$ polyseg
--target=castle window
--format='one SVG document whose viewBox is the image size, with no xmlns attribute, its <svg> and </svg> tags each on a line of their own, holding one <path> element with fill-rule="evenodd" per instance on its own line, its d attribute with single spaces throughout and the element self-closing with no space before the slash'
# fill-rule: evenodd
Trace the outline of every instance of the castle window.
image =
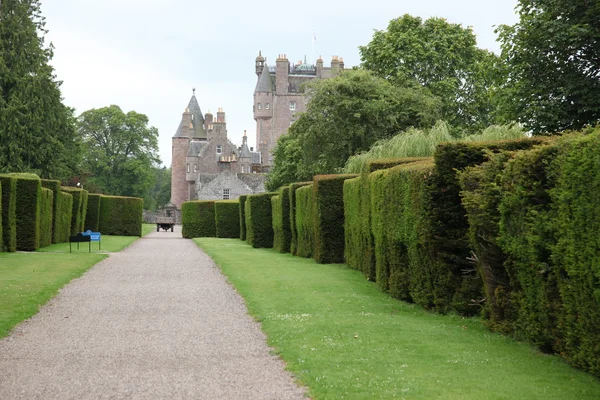
<svg viewBox="0 0 600 400">
<path fill-rule="evenodd" d="M 291 101 L 290 104 L 290 110 L 295 111 L 296 109 L 296 103 L 295 101 Z"/>
<path fill-rule="evenodd" d="M 198 164 L 194 163 L 193 172 L 196 173 L 197 171 L 197 165 Z"/>
<path fill-rule="evenodd" d="M 223 189 L 222 198 L 224 200 L 229 200 L 230 198 L 230 189 L 226 188 Z"/>
<path fill-rule="evenodd" d="M 268 110 L 270 109 L 270 103 L 266 103 L 265 105 L 265 109 Z"/>
<path fill-rule="evenodd" d="M 258 109 L 261 110 L 262 108 L 262 104 L 260 103 L 258 103 Z"/>
<path fill-rule="evenodd" d="M 217 145 L 216 148 L 216 153 L 218 154 L 222 154 L 223 151 L 222 146 L 223 145 Z"/>
<path fill-rule="evenodd" d="M 187 173 L 190 173 L 190 165 L 188 162 L 187 167 Z"/>
</svg>

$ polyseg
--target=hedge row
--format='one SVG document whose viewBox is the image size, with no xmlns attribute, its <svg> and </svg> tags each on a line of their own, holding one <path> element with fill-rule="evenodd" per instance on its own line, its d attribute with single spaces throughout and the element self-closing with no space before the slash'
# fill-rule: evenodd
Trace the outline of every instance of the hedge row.
<svg viewBox="0 0 600 400">
<path fill-rule="evenodd" d="M 99 224 L 99 231 L 103 234 L 109 235 L 132 236 L 142 236 L 143 199 L 139 198 L 119 196 L 108 196 L 102 195 L 100 201 Z M 87 194 L 85 197 L 85 203 L 87 203 Z"/>
<path fill-rule="evenodd" d="M 182 204 L 182 236 L 185 238 L 210 237 L 216 237 L 215 208 L 215 201 L 189 201 Z"/>
<path fill-rule="evenodd" d="M 41 183 L 42 187 L 51 190 L 53 193 L 52 223 L 52 243 L 58 243 L 56 240 L 57 219 L 58 215 L 59 199 L 61 185 L 61 181 L 55 180 L 41 179 Z"/>
<path fill-rule="evenodd" d="M 25 174 L 9 174 L 16 177 L 16 203 L 19 207 L 16 207 L 16 249 L 23 251 L 34 251 L 38 249 L 40 245 L 40 224 L 41 202 L 41 191 L 42 191 L 40 178 L 35 175 Z"/>
<path fill-rule="evenodd" d="M 100 204 L 102 195 L 98 194 L 88 194 L 87 208 L 84 226 L 82 231 L 90 230 L 94 232 L 99 232 L 99 224 Z"/>
<path fill-rule="evenodd" d="M 216 201 L 214 206 L 215 212 L 216 236 L 220 238 L 240 238 L 240 220 L 239 202 L 236 200 L 224 200 L 222 201 Z"/>
<path fill-rule="evenodd" d="M 61 190 L 70 194 L 73 196 L 73 204 L 71 226 L 70 231 L 70 235 L 75 235 L 80 232 L 83 232 L 84 226 L 87 210 L 88 192 L 86 190 L 74 187 L 61 187 Z"/>
<path fill-rule="evenodd" d="M 302 257 L 312 257 L 314 245 L 314 215 L 313 190 L 313 185 L 311 184 L 299 188 L 295 191 L 296 205 L 296 209 L 295 222 L 297 234 L 296 255 Z"/>
<path fill-rule="evenodd" d="M 290 204 L 289 195 L 290 189 L 288 185 L 279 189 L 278 195 L 271 198 L 272 206 L 272 223 L 274 234 L 273 247 L 280 252 L 285 253 L 290 252 L 291 239 L 290 220 Z"/>
<path fill-rule="evenodd" d="M 238 197 L 239 207 L 240 239 L 242 240 L 246 240 L 246 231 L 245 204 L 247 197 L 247 195 L 242 195 Z"/>
<path fill-rule="evenodd" d="M 44 188 L 42 188 L 41 201 L 39 225 L 40 229 L 39 240 L 39 247 L 44 247 L 52 244 L 53 230 L 53 218 L 54 198 L 54 194 L 52 190 Z"/>
<path fill-rule="evenodd" d="M 15 177 L 6 175 L 0 175 L 0 183 L 2 186 L 2 229 L 3 233 L 2 237 L 3 241 L 2 251 L 9 252 L 16 252 L 16 206 L 17 202 L 16 193 L 17 192 L 16 187 L 17 180 Z"/>
<path fill-rule="evenodd" d="M 245 207 L 246 241 L 255 248 L 269 248 L 273 247 L 273 235 L 271 199 L 277 193 L 262 193 L 260 194 L 250 195 L 246 198 Z"/>
<path fill-rule="evenodd" d="M 370 202 L 369 175 L 363 173 L 360 177 L 344 181 L 343 195 L 344 207 L 345 251 L 344 255 L 347 265 L 352 268 L 362 272 L 369 281 L 376 281 L 374 240 L 371 232 L 370 211 Z"/>
<path fill-rule="evenodd" d="M 53 243 L 59 243 L 68 242 L 70 234 L 73 208 L 73 197 L 70 193 L 59 191 L 57 196 L 55 192 L 55 199 L 59 200 L 55 208 L 55 212 L 53 230 Z"/>
<path fill-rule="evenodd" d="M 301 187 L 306 186 L 312 184 L 312 182 L 302 182 L 298 183 L 294 183 L 289 186 L 289 213 L 290 231 L 291 235 L 290 240 L 290 252 L 295 255 L 297 254 L 297 246 L 298 236 L 296 224 L 296 191 Z"/>
</svg>

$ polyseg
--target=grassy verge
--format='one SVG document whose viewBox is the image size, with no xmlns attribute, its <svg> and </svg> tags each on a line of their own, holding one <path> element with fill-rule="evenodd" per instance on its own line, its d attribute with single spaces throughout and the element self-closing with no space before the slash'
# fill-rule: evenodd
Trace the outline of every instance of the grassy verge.
<svg viewBox="0 0 600 400">
<path fill-rule="evenodd" d="M 491 333 L 477 320 L 429 313 L 414 305 L 397 301 L 382 293 L 359 273 L 342 265 L 319 265 L 310 260 L 279 253 L 271 249 L 255 249 L 236 239 L 201 238 L 195 240 L 215 261 L 246 301 L 251 314 L 261 323 L 269 343 L 286 362 L 289 370 L 309 389 L 311 397 L 317 399 L 361 399 L 384 398 L 431 399 L 577 399 L 600 398 L 600 380 L 572 368 L 557 357 L 541 354 L 529 346 Z"/>
</svg>

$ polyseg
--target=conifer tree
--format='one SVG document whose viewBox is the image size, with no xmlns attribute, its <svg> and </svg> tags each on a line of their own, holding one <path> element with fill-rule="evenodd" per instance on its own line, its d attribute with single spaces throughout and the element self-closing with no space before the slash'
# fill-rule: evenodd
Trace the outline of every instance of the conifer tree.
<svg viewBox="0 0 600 400">
<path fill-rule="evenodd" d="M 54 178 L 67 178 L 76 167 L 80 151 L 74 123 L 73 111 L 61 103 L 60 82 L 56 80 L 53 68 L 49 63 L 53 55 L 52 45 L 46 46 L 44 42 L 45 28 L 45 21 L 41 13 L 39 0 L 1 0 L 0 5 L 0 172 L 34 172 L 43 177 Z"/>
</svg>

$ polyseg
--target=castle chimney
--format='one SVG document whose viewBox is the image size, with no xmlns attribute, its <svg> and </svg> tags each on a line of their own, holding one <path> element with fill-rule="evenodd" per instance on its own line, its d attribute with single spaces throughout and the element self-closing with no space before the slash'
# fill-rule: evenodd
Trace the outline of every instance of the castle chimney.
<svg viewBox="0 0 600 400">
<path fill-rule="evenodd" d="M 224 113 L 223 108 L 219 108 L 217 114 L 217 122 L 224 123 L 225 121 L 225 111 Z"/>
<path fill-rule="evenodd" d="M 280 54 L 276 61 L 276 94 L 281 95 L 287 95 L 288 93 L 289 84 L 288 80 L 290 65 L 288 60 L 285 54 Z"/>
<path fill-rule="evenodd" d="M 206 126 L 212 125 L 213 123 L 213 114 L 212 114 L 209 109 L 208 111 L 205 115 L 205 122 Z"/>
</svg>

